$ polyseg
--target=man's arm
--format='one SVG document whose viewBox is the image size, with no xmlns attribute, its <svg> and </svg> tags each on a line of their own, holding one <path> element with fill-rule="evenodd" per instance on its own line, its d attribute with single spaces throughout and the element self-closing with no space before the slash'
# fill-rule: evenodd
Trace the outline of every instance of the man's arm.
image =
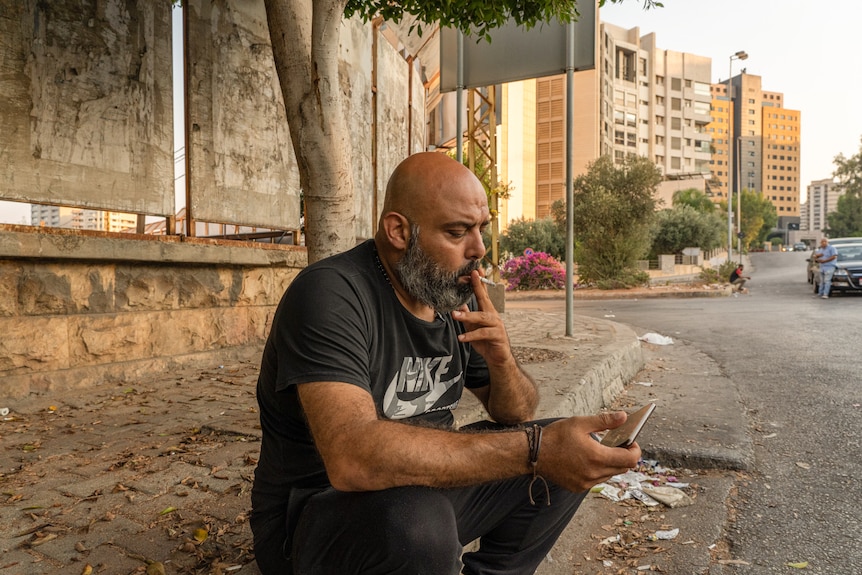
<svg viewBox="0 0 862 575">
<path fill-rule="evenodd" d="M 317 448 L 332 486 L 341 491 L 369 491 L 409 485 L 448 487 L 471 485 L 530 473 L 527 436 L 522 430 L 481 433 L 468 433 L 421 427 L 379 418 L 370 395 L 358 386 L 336 382 L 318 382 L 298 385 L 298 393 Z M 618 412 L 586 417 L 575 417 L 555 422 L 545 428 L 539 458 L 539 473 L 571 491 L 581 491 L 636 466 L 640 453 L 638 445 L 625 449 L 602 446 L 590 437 L 590 433 L 619 426 L 625 421 L 625 414 Z"/>
<path fill-rule="evenodd" d="M 496 311 L 477 272 L 472 272 L 471 279 L 479 310 L 471 312 L 465 306 L 453 312 L 453 318 L 463 323 L 467 331 L 459 337 L 459 341 L 470 343 L 474 351 L 478 352 L 485 360 L 488 366 L 491 384 L 484 388 L 470 390 L 481 400 L 489 414 L 495 421 L 505 424 L 514 424 L 533 419 L 538 402 L 538 392 L 534 381 L 520 366 L 512 353 L 510 342 L 502 320 Z"/>
</svg>

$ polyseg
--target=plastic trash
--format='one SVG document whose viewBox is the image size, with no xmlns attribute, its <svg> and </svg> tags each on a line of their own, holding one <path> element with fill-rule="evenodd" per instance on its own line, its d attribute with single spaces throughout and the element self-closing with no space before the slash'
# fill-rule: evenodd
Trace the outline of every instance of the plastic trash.
<svg viewBox="0 0 862 575">
<path fill-rule="evenodd" d="M 643 486 L 642 489 L 644 493 L 661 503 L 671 508 L 683 507 L 688 506 L 693 504 L 693 500 L 685 493 L 678 488 L 663 486 L 651 487 Z"/>
<path fill-rule="evenodd" d="M 667 336 L 664 336 L 654 332 L 649 332 L 638 338 L 640 340 L 649 343 L 657 345 L 669 345 L 673 344 L 673 339 Z"/>
<path fill-rule="evenodd" d="M 675 529 L 663 531 L 656 531 L 654 535 L 650 536 L 649 539 L 653 541 L 660 540 L 671 540 L 676 538 L 679 534 L 679 528 L 675 528 Z"/>
<path fill-rule="evenodd" d="M 0 417 L 3 417 L 8 416 L 10 412 L 9 408 L 5 407 L 1 408 L 0 409 Z"/>
</svg>

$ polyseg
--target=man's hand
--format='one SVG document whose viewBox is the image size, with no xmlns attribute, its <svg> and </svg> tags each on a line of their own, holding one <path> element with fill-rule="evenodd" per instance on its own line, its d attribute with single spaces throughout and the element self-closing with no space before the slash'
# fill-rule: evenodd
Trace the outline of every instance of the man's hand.
<svg viewBox="0 0 862 575">
<path fill-rule="evenodd" d="M 618 427 L 626 421 L 627 415 L 623 412 L 609 412 L 593 416 L 573 417 L 555 422 L 545 427 L 539 456 L 537 472 L 544 477 L 572 491 L 582 491 L 636 467 L 641 455 L 640 447 L 636 443 L 626 448 L 605 446 L 594 440 L 590 434 Z"/>
<path fill-rule="evenodd" d="M 469 311 L 466 305 L 452 312 L 452 317 L 463 324 L 467 331 L 459 337 L 459 341 L 470 343 L 475 350 L 482 355 L 489 364 L 502 364 L 513 360 L 509 339 L 503 322 L 492 303 L 478 271 L 472 271 L 471 276 L 471 282 L 476 298 L 478 306 L 478 311 Z"/>
<path fill-rule="evenodd" d="M 466 332 L 459 336 L 459 341 L 470 343 L 474 350 L 483 356 L 488 366 L 491 384 L 485 387 L 471 390 L 481 401 L 491 417 L 497 422 L 511 425 L 532 419 L 538 404 L 538 393 L 535 383 L 521 368 L 512 353 L 509 338 L 503 322 L 493 305 L 481 280 L 478 271 L 472 271 L 471 281 L 478 305 L 478 311 L 469 311 L 466 306 L 452 312 L 452 317 L 464 325 Z"/>
</svg>

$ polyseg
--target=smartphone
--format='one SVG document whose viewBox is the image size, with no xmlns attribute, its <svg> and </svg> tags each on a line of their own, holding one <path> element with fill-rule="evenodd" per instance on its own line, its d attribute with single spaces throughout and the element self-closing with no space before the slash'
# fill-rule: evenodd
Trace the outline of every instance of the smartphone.
<svg viewBox="0 0 862 575">
<path fill-rule="evenodd" d="M 634 443 L 640 431 L 645 423 L 656 407 L 655 403 L 649 403 L 637 411 L 629 415 L 625 423 L 618 428 L 612 429 L 605 433 L 601 440 L 601 444 L 612 447 L 628 447 Z"/>
</svg>

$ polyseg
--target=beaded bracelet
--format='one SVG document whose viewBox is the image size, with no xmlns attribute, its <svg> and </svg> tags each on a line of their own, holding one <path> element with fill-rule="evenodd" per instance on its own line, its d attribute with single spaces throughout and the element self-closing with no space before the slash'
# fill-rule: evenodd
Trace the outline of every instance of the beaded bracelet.
<svg viewBox="0 0 862 575">
<path fill-rule="evenodd" d="M 550 506 L 550 495 L 548 483 L 542 476 L 537 473 L 537 467 L 541 443 L 543 428 L 538 424 L 532 424 L 531 426 L 524 428 L 528 440 L 529 458 L 529 462 L 532 468 L 533 477 L 528 486 L 528 493 L 531 504 L 535 506 L 536 502 L 532 494 L 533 485 L 540 479 L 545 489 L 547 505 Z"/>
</svg>

